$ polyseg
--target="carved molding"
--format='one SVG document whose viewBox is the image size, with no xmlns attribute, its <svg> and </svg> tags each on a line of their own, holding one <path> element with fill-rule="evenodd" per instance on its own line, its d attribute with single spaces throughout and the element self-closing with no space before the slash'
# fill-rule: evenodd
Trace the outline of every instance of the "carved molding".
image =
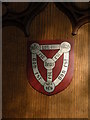
<svg viewBox="0 0 90 120">
<path fill-rule="evenodd" d="M 48 3 L 44 2 L 40 3 L 40 2 L 35 3 L 31 2 L 32 3 L 28 3 L 28 5 L 26 9 L 24 11 L 20 12 L 19 13 L 9 7 L 9 3 L 3 3 L 3 4 L 6 8 L 6 12 L 4 13 L 2 18 L 3 22 L 3 27 L 6 26 L 16 26 L 20 28 L 20 29 L 24 31 L 25 35 L 28 37 L 30 33 L 29 34 L 30 25 L 34 17 L 42 11 L 44 11 L 42 10 L 46 7 Z M 89 3 L 84 3 L 87 4 L 86 6 L 82 7 L 82 6 L 79 8 L 77 3 L 76 2 L 72 3 L 74 2 L 70 3 L 72 2 L 55 2 L 55 4 L 58 9 L 66 14 L 70 20 L 72 24 L 72 35 L 78 34 L 77 33 L 78 29 L 84 24 L 90 22 L 90 10 Z"/>
<path fill-rule="evenodd" d="M 16 26 L 20 28 L 22 31 L 23 29 L 23 31 L 27 37 L 30 35 L 29 31 L 30 25 L 34 17 L 39 13 L 46 7 L 48 3 L 44 3 L 43 1 L 43 3 L 37 2 L 38 3 L 30 2 L 32 3 L 27 3 L 29 4 L 27 8 L 23 11 L 18 13 L 19 12 L 14 11 L 14 10 L 9 8 L 9 4 L 7 3 L 2 3 L 6 6 L 7 10 L 6 12 L 3 16 L 2 19 L 3 23 L 2 21 L 3 28 L 5 26 Z"/>
<path fill-rule="evenodd" d="M 83 25 L 89 22 L 90 22 L 90 8 L 89 3 L 79 3 L 82 4 L 86 4 L 86 6 L 82 8 L 77 6 L 79 4 L 75 4 L 78 2 L 71 2 L 73 3 L 69 2 L 66 3 L 64 2 L 60 3 L 55 3 L 56 7 L 63 12 L 68 16 L 72 24 L 72 35 L 76 35 L 79 28 Z"/>
</svg>

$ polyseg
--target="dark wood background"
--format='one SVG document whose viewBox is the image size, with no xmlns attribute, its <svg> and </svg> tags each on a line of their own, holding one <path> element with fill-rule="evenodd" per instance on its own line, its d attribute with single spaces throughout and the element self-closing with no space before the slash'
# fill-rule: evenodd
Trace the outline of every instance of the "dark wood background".
<svg viewBox="0 0 90 120">
<path fill-rule="evenodd" d="M 2 84 L 3 90 L 3 118 L 88 118 L 88 65 L 88 51 L 89 43 L 88 39 L 89 37 L 89 33 L 88 28 L 90 24 L 88 23 L 82 26 L 79 30 L 77 35 L 73 36 L 72 35 L 72 26 L 70 21 L 67 16 L 56 8 L 55 4 L 51 3 L 49 3 L 47 7 L 39 14 L 34 19 L 31 24 L 30 31 L 30 36 L 29 38 L 25 37 L 24 33 L 18 28 L 14 26 L 10 26 L 6 27 L 3 28 L 3 57 L 2 55 L 3 61 L 3 86 Z M 27 42 L 28 38 L 30 40 L 52 40 L 56 39 L 58 40 L 62 39 L 65 40 L 70 39 L 74 39 L 75 44 L 74 53 L 74 73 L 72 81 L 68 88 L 63 91 L 62 92 L 52 96 L 46 96 L 38 92 L 31 87 L 28 82 L 27 77 L 26 71 L 27 59 Z M 10 6 L 19 11 L 23 10 L 25 3 L 19 4 L 15 3 Z M 5 11 L 4 7 L 3 9 L 3 13 Z"/>
</svg>

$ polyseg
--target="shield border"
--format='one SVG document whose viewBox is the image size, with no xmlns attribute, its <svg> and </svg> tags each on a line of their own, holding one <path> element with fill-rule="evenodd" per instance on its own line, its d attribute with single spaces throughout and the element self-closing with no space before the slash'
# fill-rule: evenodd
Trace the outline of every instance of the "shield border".
<svg viewBox="0 0 90 120">
<path fill-rule="evenodd" d="M 74 40 L 45 40 L 31 41 L 31 40 L 27 42 L 27 57 L 28 55 L 29 59 L 27 59 L 27 77 L 29 82 L 32 87 L 40 93 L 45 94 L 43 95 L 48 95 L 49 96 L 54 95 L 62 91 L 68 87 L 72 80 L 74 69 Z M 69 61 L 70 59 L 69 63 L 68 70 L 64 79 L 63 80 L 60 84 L 60 85 L 56 86 L 56 88 L 53 92 L 49 93 L 48 93 L 45 91 L 44 90 L 42 91 L 40 90 L 43 89 L 43 85 L 42 87 L 41 85 L 42 88 L 41 89 L 39 87 L 35 87 L 34 84 L 37 84 L 35 83 L 36 79 L 33 73 L 33 69 L 32 71 L 32 74 L 34 78 L 34 80 L 32 83 L 29 79 L 30 77 L 29 72 L 29 68 L 31 68 L 32 70 L 32 63 L 31 58 L 30 45 L 35 42 L 39 44 L 61 44 L 63 42 L 69 42 L 71 45 L 71 50 L 69 54 L 70 54 L 69 57 Z M 68 80 L 68 82 L 64 82 L 66 81 L 67 78 Z M 38 84 L 40 84 L 40 83 L 36 83 Z M 60 86 L 60 88 L 58 87 Z"/>
</svg>

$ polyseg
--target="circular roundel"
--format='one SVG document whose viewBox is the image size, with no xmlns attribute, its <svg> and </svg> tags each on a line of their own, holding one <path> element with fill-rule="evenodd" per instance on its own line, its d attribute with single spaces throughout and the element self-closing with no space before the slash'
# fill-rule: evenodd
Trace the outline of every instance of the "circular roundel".
<svg viewBox="0 0 90 120">
<path fill-rule="evenodd" d="M 37 53 L 40 49 L 39 44 L 35 43 L 33 43 L 30 47 L 31 52 L 33 53 Z"/>
<path fill-rule="evenodd" d="M 49 93 L 53 92 L 55 88 L 55 86 L 53 82 L 45 82 L 44 86 L 44 90 Z"/>
<path fill-rule="evenodd" d="M 49 59 L 46 59 L 44 63 L 44 67 L 47 69 L 53 69 L 55 67 L 55 63 L 51 58 L 47 58 Z"/>
<path fill-rule="evenodd" d="M 62 42 L 61 45 L 61 50 L 64 52 L 69 52 L 71 48 L 71 47 L 70 43 L 66 42 Z"/>
</svg>

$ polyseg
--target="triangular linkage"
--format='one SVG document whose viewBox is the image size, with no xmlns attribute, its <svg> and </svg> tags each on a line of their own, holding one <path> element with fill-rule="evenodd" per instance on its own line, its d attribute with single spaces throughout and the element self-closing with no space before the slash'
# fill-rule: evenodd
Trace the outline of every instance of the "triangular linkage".
<svg viewBox="0 0 90 120">
<path fill-rule="evenodd" d="M 36 78 L 41 85 L 44 86 L 44 90 L 49 93 L 53 92 L 56 86 L 58 86 L 60 83 L 64 78 L 67 72 L 69 64 L 69 51 L 71 50 L 71 46 L 70 43 L 66 42 L 62 42 L 61 44 L 55 44 L 39 45 L 38 43 L 34 43 L 30 46 L 30 50 L 32 54 L 32 66 L 33 72 Z M 62 69 L 61 70 L 57 78 L 53 81 L 52 80 L 53 69 L 55 66 L 55 62 L 60 58 L 62 54 L 64 54 L 63 61 Z M 37 55 L 38 55 L 40 59 L 44 62 L 44 67 L 46 68 L 47 72 L 47 81 L 44 80 L 40 73 L 38 69 L 37 60 Z M 52 58 L 48 58 L 43 54 L 41 50 L 55 50 L 58 49 L 58 51 Z"/>
</svg>

